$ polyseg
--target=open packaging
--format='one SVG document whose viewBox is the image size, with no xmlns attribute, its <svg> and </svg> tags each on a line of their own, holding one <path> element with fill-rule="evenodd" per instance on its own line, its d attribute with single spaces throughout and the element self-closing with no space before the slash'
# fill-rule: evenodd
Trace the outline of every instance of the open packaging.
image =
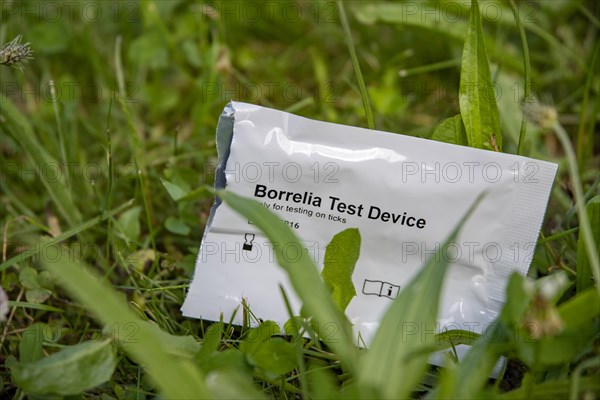
<svg viewBox="0 0 600 400">
<path fill-rule="evenodd" d="M 284 112 L 245 103 L 232 102 L 224 108 L 217 129 L 218 161 L 214 187 L 259 200 L 294 229 L 317 265 L 322 267 L 326 244 L 339 232 L 348 228 L 358 228 L 362 238 L 360 253 L 352 278 L 357 293 L 345 311 L 355 331 L 368 346 L 388 306 L 429 257 L 434 256 L 450 233 L 480 193 L 488 192 L 462 229 L 450 253 L 440 255 L 451 260 L 440 301 L 437 331 L 460 329 L 481 333 L 498 315 L 504 300 L 504 291 L 509 275 L 515 271 L 526 275 L 529 268 L 557 169 L 556 164 L 519 156 L 443 143 L 414 137 L 312 120 Z M 182 311 L 185 316 L 211 320 L 228 319 L 245 299 L 255 317 L 277 322 L 281 327 L 290 318 L 277 286 L 282 284 L 290 299 L 294 313 L 298 316 L 301 306 L 284 272 L 276 265 L 272 243 L 252 224 L 216 198 L 202 241 L 194 275 Z M 288 257 L 293 258 L 298 249 L 290 245 Z M 234 323 L 242 324 L 242 312 L 237 312 Z"/>
</svg>

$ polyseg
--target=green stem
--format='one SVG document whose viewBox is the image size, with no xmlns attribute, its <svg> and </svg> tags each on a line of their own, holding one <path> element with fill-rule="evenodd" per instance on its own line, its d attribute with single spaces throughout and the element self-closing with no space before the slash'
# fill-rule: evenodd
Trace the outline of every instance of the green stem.
<svg viewBox="0 0 600 400">
<path fill-rule="evenodd" d="M 578 212 L 580 232 L 580 236 L 584 241 L 584 243 L 599 295 L 600 293 L 600 264 L 596 250 L 596 246 L 593 239 L 591 226 L 585 205 L 583 189 L 579 175 L 576 155 L 567 133 L 560 123 L 556 122 L 553 127 L 554 131 L 561 143 L 565 151 L 571 176 L 572 183 L 574 190 L 576 207 Z"/>
<path fill-rule="evenodd" d="M 366 116 L 369 129 L 375 129 L 372 111 L 368 95 L 358 60 L 354 43 L 353 41 L 349 24 L 342 1 L 338 0 L 338 5 L 341 23 L 343 28 L 347 44 L 358 83 Z"/>
<path fill-rule="evenodd" d="M 65 169 L 66 182 L 65 182 L 67 189 L 69 188 L 71 183 L 70 176 L 68 161 L 66 153 L 66 149 L 65 144 L 60 115 L 58 107 L 58 100 L 56 94 L 55 84 L 53 80 L 49 81 L 51 100 L 53 105 L 53 109 L 57 125 L 58 138 L 62 161 Z M 68 191 L 70 197 L 72 197 L 72 193 Z"/>
<path fill-rule="evenodd" d="M 399 71 L 399 76 L 402 78 L 409 77 L 407 76 L 418 74 L 436 71 L 444 69 L 450 68 L 461 65 L 461 59 L 459 58 L 457 59 L 452 59 L 439 62 L 427 65 L 420 66 L 413 68 L 407 69 L 403 69 Z"/>
<path fill-rule="evenodd" d="M 521 42 L 522 42 L 524 62 L 524 79 L 525 83 L 524 88 L 524 100 L 526 101 L 530 98 L 531 82 L 531 74 L 530 59 L 528 45 L 524 26 L 519 16 L 519 10 L 514 0 L 509 1 L 513 12 L 516 24 L 519 30 Z M 524 140 L 526 135 L 527 119 L 523 114 L 522 120 L 518 144 L 517 154 L 521 155 L 523 154 Z"/>
<path fill-rule="evenodd" d="M 595 46 L 591 61 L 589 65 L 589 72 L 586 79 L 585 87 L 581 107 L 577 138 L 577 154 L 579 155 L 578 162 L 579 168 L 583 170 L 589 152 L 593 146 L 592 139 L 593 141 L 593 129 L 589 129 L 590 135 L 586 135 L 586 115 L 588 106 L 590 90 L 592 86 L 592 81 L 596 75 L 594 72 L 600 50 L 600 41 L 598 41 Z M 592 112 L 592 119 L 596 118 Z"/>
<path fill-rule="evenodd" d="M 108 185 L 104 208 L 106 210 L 110 209 L 111 205 L 111 198 L 113 182 L 113 174 L 112 151 L 110 128 L 110 123 L 112 108 L 113 100 L 112 95 L 109 102 L 109 106 L 106 123 L 107 149 L 108 178 Z M 110 253 L 112 224 L 112 220 L 110 217 L 107 222 L 107 235 L 106 252 L 106 256 L 107 270 L 110 265 Z"/>
</svg>

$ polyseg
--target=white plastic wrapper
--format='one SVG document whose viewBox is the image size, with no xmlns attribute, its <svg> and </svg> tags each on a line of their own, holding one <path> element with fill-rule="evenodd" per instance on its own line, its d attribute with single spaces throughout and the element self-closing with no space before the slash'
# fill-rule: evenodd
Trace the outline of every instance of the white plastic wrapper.
<svg viewBox="0 0 600 400">
<path fill-rule="evenodd" d="M 261 201 L 291 227 L 304 242 L 305 250 L 286 243 L 271 244 L 257 228 L 217 199 L 212 209 L 196 264 L 195 274 L 182 309 L 185 316 L 219 321 L 221 312 L 226 320 L 239 308 L 234 323 L 242 323 L 241 301 L 244 297 L 255 317 L 276 321 L 281 327 L 290 318 L 277 285 L 281 283 L 290 297 L 296 316 L 301 306 L 284 273 L 275 263 L 273 246 L 282 246 L 291 260 L 298 251 L 307 251 L 322 269 L 326 245 L 336 233 L 348 228 L 358 228 L 362 238 L 360 254 L 352 279 L 357 293 L 345 311 L 357 334 L 369 345 L 387 308 L 402 289 L 424 264 L 428 257 L 433 256 L 479 194 L 487 189 L 487 195 L 467 222 L 449 254 L 440 254 L 451 261 L 440 302 L 438 331 L 461 329 L 481 333 L 497 317 L 502 305 L 507 278 L 515 270 L 525 275 L 530 264 L 557 168 L 556 164 L 518 156 L 442 143 L 413 137 L 311 120 L 284 112 L 234 101 L 223 110 L 217 130 L 218 164 L 214 186 Z"/>
</svg>

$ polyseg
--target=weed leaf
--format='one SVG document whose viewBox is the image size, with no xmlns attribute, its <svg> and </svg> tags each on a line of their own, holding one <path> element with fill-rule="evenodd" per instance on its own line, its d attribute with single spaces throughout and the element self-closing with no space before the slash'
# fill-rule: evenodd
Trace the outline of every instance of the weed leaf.
<svg viewBox="0 0 600 400">
<path fill-rule="evenodd" d="M 93 342 L 86 342 L 76 345 L 67 347 L 47 357 L 32 362 L 18 363 L 12 366 L 11 371 L 12 376 L 18 386 L 28 393 L 36 394 L 75 395 L 85 390 L 99 385 L 109 380 L 112 375 L 117 363 L 115 352 L 110 340 Z"/>
<path fill-rule="evenodd" d="M 186 191 L 179 186 L 171 182 L 161 178 L 160 180 L 162 184 L 167 191 L 170 197 L 175 201 L 177 201 L 182 198 L 186 195 Z"/>
<path fill-rule="evenodd" d="M 464 125 L 460 114 L 443 121 L 435 130 L 432 136 L 432 139 L 437 141 L 454 144 L 461 145 L 468 145 L 468 142 Z"/>
<path fill-rule="evenodd" d="M 135 325 L 130 325 L 128 331 L 128 335 L 120 341 L 121 346 L 127 351 L 129 352 L 129 346 L 132 344 L 136 344 L 135 332 L 140 328 L 152 332 L 161 342 L 165 350 L 172 355 L 187 358 L 193 358 L 199 351 L 201 347 L 199 343 L 191 336 L 181 336 L 169 334 L 161 329 L 157 324 L 147 321 L 138 321 Z M 112 327 L 109 327 L 105 332 L 110 331 Z"/>
<path fill-rule="evenodd" d="M 477 148 L 485 148 L 502 151 L 502 137 L 500 128 L 499 115 L 492 83 L 488 59 L 485 47 L 479 7 L 477 0 L 472 0 L 468 30 L 463 50 L 459 94 L 459 104 L 469 146 Z"/>
<path fill-rule="evenodd" d="M 277 376 L 285 374 L 293 370 L 297 366 L 296 350 L 294 345 L 280 338 L 275 338 L 261 343 L 252 354 L 248 355 L 248 360 L 251 364 Z"/>
<path fill-rule="evenodd" d="M 22 335 L 22 339 L 19 345 L 19 361 L 22 363 L 26 363 L 35 361 L 39 359 L 43 356 L 43 349 L 44 333 L 46 329 L 48 329 L 47 325 L 43 323 L 34 323 L 25 329 Z"/>
<path fill-rule="evenodd" d="M 353 297 L 356 296 L 356 290 L 352 281 L 352 277 L 360 252 L 361 237 L 357 228 L 351 228 L 336 234 L 326 248 L 324 263 L 324 267 L 321 273 L 324 281 L 333 289 L 332 297 L 342 312 L 344 312 Z"/>
</svg>

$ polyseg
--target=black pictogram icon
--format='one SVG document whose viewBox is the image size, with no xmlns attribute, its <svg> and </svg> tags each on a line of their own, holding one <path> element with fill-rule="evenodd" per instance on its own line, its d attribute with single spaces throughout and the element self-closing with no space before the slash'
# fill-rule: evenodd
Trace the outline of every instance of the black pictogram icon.
<svg viewBox="0 0 600 400">
<path fill-rule="evenodd" d="M 246 251 L 251 251 L 253 246 L 253 243 L 252 243 L 255 237 L 255 234 L 251 233 L 247 233 L 244 235 L 244 239 L 245 241 L 243 245 L 243 250 Z"/>
<path fill-rule="evenodd" d="M 396 298 L 400 290 L 400 286 L 392 284 L 391 283 L 382 281 L 365 279 L 363 284 L 362 293 L 366 295 L 375 295 L 379 297 L 386 297 L 392 299 Z"/>
</svg>

